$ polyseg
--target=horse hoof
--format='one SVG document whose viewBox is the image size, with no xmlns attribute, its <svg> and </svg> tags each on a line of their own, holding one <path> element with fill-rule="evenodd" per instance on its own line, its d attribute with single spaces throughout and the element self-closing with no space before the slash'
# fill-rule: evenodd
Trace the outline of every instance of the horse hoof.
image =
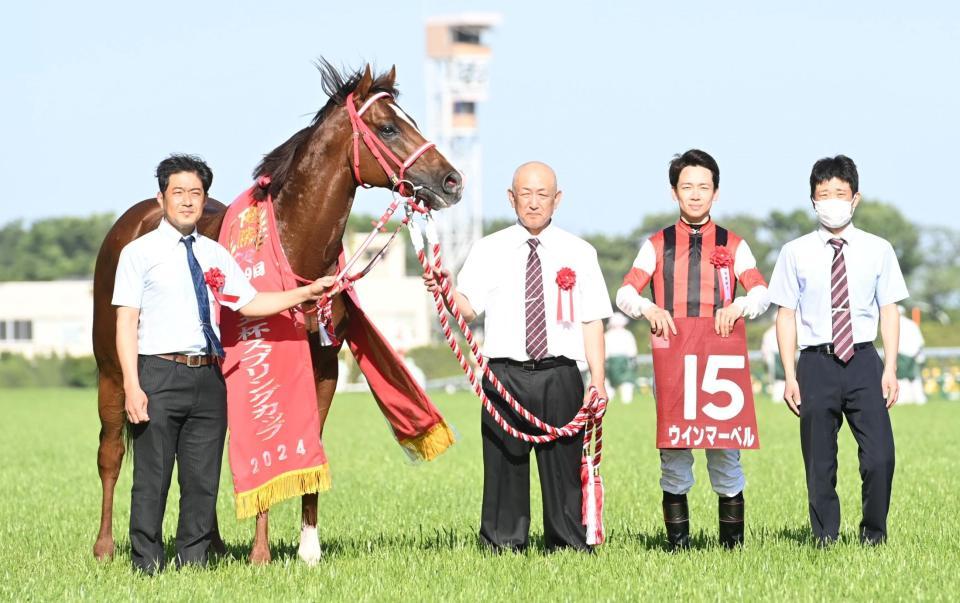
<svg viewBox="0 0 960 603">
<path fill-rule="evenodd" d="M 93 554 L 98 561 L 109 561 L 113 559 L 115 550 L 114 541 L 111 537 L 102 537 L 97 539 L 93 547 Z"/>
<path fill-rule="evenodd" d="M 271 561 L 271 554 L 268 546 L 263 548 L 256 548 L 251 551 L 248 560 L 251 565 L 268 565 Z"/>
<path fill-rule="evenodd" d="M 321 560 L 322 552 L 316 527 L 304 526 L 302 529 L 300 542 L 298 550 L 298 555 L 301 560 L 309 566 L 314 566 Z"/>
</svg>

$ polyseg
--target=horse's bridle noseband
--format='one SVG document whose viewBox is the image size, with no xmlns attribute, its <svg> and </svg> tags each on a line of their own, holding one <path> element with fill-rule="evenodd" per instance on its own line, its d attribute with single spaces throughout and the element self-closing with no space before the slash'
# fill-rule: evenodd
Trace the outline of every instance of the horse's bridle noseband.
<svg viewBox="0 0 960 603">
<path fill-rule="evenodd" d="M 352 168 L 355 180 L 361 187 L 370 188 L 363 180 L 360 173 L 360 138 L 380 165 L 391 182 L 393 189 L 403 196 L 412 197 L 415 192 L 415 187 L 412 182 L 404 179 L 405 171 L 428 150 L 435 147 L 435 143 L 427 141 L 413 151 L 407 159 L 402 161 L 375 135 L 370 128 L 361 118 L 368 108 L 375 102 L 383 98 L 393 98 L 388 92 L 379 92 L 372 95 L 357 110 L 355 106 L 353 93 L 348 94 L 345 104 L 349 115 L 353 134 L 353 157 Z M 387 162 L 387 158 L 392 162 L 393 166 Z"/>
</svg>

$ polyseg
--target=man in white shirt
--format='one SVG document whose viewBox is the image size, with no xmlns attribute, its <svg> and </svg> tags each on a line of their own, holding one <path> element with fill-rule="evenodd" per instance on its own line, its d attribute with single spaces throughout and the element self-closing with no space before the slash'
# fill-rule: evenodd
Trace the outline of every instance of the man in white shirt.
<svg viewBox="0 0 960 603">
<path fill-rule="evenodd" d="M 805 466 L 811 527 L 818 546 L 827 546 L 839 538 L 840 506 L 836 491 L 837 435 L 845 415 L 859 447 L 860 473 L 862 477 L 862 519 L 858 533 L 862 544 L 884 543 L 895 462 L 894 442 L 888 410 L 898 398 L 897 363 L 899 316 L 896 304 L 909 295 L 894 250 L 888 241 L 858 229 L 850 221 L 860 201 L 857 167 L 849 157 L 840 155 L 815 162 L 810 178 L 811 199 L 821 225 L 818 230 L 785 244 L 781 251 L 770 284 L 770 300 L 778 306 L 777 333 L 781 358 L 785 371 L 785 402 L 800 419 L 801 445 Z M 873 344 L 879 321 L 884 350 L 882 363 Z M 799 363 L 794 360 L 798 343 L 801 349 Z M 799 327 L 795 314 L 800 311 Z"/>
<path fill-rule="evenodd" d="M 552 217 L 562 198 L 553 170 L 545 164 L 531 161 L 518 167 L 507 195 L 518 219 L 518 223 L 475 242 L 459 274 L 455 300 L 468 323 L 484 314 L 485 337 L 483 351 L 494 374 L 525 408 L 550 425 L 563 426 L 571 420 L 588 397 L 575 362 L 586 360 L 590 369 L 590 382 L 605 399 L 603 320 L 613 313 L 594 249 L 587 242 L 552 225 Z M 584 433 L 536 446 L 511 437 L 483 410 L 481 425 L 483 448 L 484 482 L 480 538 L 494 550 L 521 550 L 527 546 L 530 517 L 529 455 L 532 446 L 536 453 L 543 499 L 545 543 L 548 549 L 567 547 L 589 551 L 581 513 L 582 504 L 580 466 Z M 518 416 L 485 378 L 483 390 L 508 423 L 527 433 L 539 433 Z M 426 284 L 432 291 L 438 286 L 433 274 L 424 275 Z"/>
<path fill-rule="evenodd" d="M 217 302 L 248 316 L 267 316 L 320 296 L 334 281 L 331 276 L 291 291 L 257 293 L 228 251 L 196 230 L 212 179 L 211 169 L 196 156 L 174 155 L 160 163 L 156 173 L 161 191 L 156 195 L 164 216 L 158 228 L 124 246 L 119 259 L 112 303 L 117 309 L 117 349 L 124 380 L 125 408 L 133 439 L 134 461 L 130 527 L 133 569 L 153 575 L 165 566 L 162 522 L 175 459 L 181 493 L 176 545 L 176 564 L 205 564 L 214 527 L 215 511 L 227 417 L 225 384 L 219 367 L 223 353 L 216 317 Z"/>
</svg>

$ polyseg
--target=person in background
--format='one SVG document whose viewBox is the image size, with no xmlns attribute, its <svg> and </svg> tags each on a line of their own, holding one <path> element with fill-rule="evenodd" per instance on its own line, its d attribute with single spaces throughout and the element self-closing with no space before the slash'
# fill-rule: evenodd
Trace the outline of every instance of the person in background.
<svg viewBox="0 0 960 603">
<path fill-rule="evenodd" d="M 627 404 L 633 402 L 634 388 L 638 377 L 637 370 L 637 345 L 635 337 L 626 327 L 629 321 L 621 312 L 615 312 L 608 321 L 605 334 L 606 364 L 606 375 L 610 386 L 609 391 L 615 391 L 622 403 Z"/>
<path fill-rule="evenodd" d="M 761 345 L 761 352 L 767 371 L 767 377 L 768 393 L 774 403 L 782 401 L 785 386 L 783 365 L 780 359 L 776 333 L 776 326 L 774 322 L 763 334 Z"/>
<path fill-rule="evenodd" d="M 924 349 L 925 342 L 919 326 L 912 320 L 906 316 L 906 310 L 902 305 L 898 305 L 900 317 L 900 333 L 897 366 L 897 377 L 900 387 L 899 404 L 914 404 L 921 405 L 927 402 L 922 379 L 922 368 L 925 360 Z"/>
</svg>

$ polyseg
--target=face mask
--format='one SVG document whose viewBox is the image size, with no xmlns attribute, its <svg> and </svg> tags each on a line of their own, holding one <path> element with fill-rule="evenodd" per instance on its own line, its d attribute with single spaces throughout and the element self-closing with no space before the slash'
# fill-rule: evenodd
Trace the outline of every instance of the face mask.
<svg viewBox="0 0 960 603">
<path fill-rule="evenodd" d="M 851 201 L 839 199 L 828 199 L 826 200 L 816 201 L 814 205 L 819 220 L 826 228 L 840 228 L 846 225 L 852 220 L 853 210 L 853 205 Z"/>
</svg>

